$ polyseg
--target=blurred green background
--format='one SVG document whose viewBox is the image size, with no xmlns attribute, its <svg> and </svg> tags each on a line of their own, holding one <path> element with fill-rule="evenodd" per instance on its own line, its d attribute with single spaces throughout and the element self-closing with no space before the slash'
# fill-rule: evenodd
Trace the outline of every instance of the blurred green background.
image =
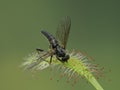
<svg viewBox="0 0 120 90">
<path fill-rule="evenodd" d="M 44 38 L 40 32 L 41 29 L 44 29 L 51 33 L 55 36 L 56 29 L 60 19 L 67 15 L 71 17 L 72 23 L 71 31 L 68 43 L 68 49 L 75 49 L 87 52 L 91 56 L 95 59 L 95 63 L 97 63 L 104 67 L 105 67 L 105 77 L 98 80 L 105 90 L 120 90 L 119 79 L 120 73 L 119 68 L 120 64 L 120 8 L 119 1 L 115 0 L 99 0 L 101 1 L 93 0 L 0 0 L 0 90 L 57 90 L 96 90 L 91 84 L 87 84 L 85 80 L 80 80 L 74 88 L 69 84 L 67 84 L 65 78 L 64 78 L 57 83 L 57 79 L 59 79 L 59 74 L 53 75 L 53 80 L 50 80 L 50 70 L 44 70 L 43 72 L 39 72 L 35 74 L 29 72 L 25 72 L 19 67 L 24 60 L 22 59 L 37 48 L 48 49 L 48 41 Z M 111 69 L 111 72 L 108 70 Z"/>
</svg>

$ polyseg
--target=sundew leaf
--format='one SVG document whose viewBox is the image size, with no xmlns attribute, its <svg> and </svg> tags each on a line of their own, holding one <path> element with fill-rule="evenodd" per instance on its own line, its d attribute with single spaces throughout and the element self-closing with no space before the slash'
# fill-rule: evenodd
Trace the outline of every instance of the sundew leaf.
<svg viewBox="0 0 120 90">
<path fill-rule="evenodd" d="M 83 77 L 89 82 L 97 89 L 95 90 L 104 90 L 101 86 L 96 79 L 94 75 L 95 74 L 99 73 L 98 68 L 96 66 L 89 62 L 89 58 L 82 54 L 82 53 L 79 52 L 75 53 L 77 52 L 73 50 L 72 52 L 67 52 L 70 56 L 70 60 L 69 58 L 68 62 L 63 63 L 58 60 L 57 60 L 55 56 L 53 56 L 51 65 L 49 62 L 50 61 L 50 57 L 46 57 L 45 59 L 41 58 L 43 59 L 39 58 L 41 57 L 41 54 L 37 52 L 34 52 L 27 57 L 25 58 L 25 62 L 23 62 L 22 67 L 26 68 L 24 69 L 27 70 L 36 71 L 43 70 L 50 67 L 56 68 L 57 67 L 61 67 L 64 73 L 68 75 L 68 78 L 70 78 L 77 74 L 78 76 L 82 76 Z"/>
</svg>

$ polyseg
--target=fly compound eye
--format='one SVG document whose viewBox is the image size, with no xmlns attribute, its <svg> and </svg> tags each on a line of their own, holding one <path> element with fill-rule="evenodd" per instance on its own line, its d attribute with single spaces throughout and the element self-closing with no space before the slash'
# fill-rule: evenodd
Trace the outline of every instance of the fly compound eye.
<svg viewBox="0 0 120 90">
<path fill-rule="evenodd" d="M 67 62 L 70 57 L 69 55 L 64 56 L 66 57 L 62 57 L 62 61 L 65 62 Z"/>
</svg>

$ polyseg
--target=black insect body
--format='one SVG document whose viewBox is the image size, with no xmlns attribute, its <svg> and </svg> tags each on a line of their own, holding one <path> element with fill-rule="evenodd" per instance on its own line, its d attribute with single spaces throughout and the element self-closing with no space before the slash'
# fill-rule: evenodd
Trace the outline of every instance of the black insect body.
<svg viewBox="0 0 120 90">
<path fill-rule="evenodd" d="M 45 59 L 45 56 L 47 56 L 47 57 L 51 56 L 50 60 L 50 64 L 52 62 L 52 58 L 54 54 L 58 60 L 62 62 L 67 62 L 69 60 L 70 56 L 67 54 L 66 53 L 66 46 L 69 34 L 71 23 L 71 21 L 69 17 L 67 16 L 60 24 L 58 27 L 56 34 L 56 39 L 54 36 L 47 32 L 43 30 L 41 32 L 48 40 L 50 44 L 50 51 L 48 51 L 42 56 L 39 58 Z M 35 49 L 38 51 L 42 53 L 42 52 L 46 52 L 44 50 L 40 49 Z"/>
<path fill-rule="evenodd" d="M 46 37 L 50 43 L 50 45 L 51 45 L 53 49 L 57 47 L 58 46 L 58 42 L 55 38 L 54 36 L 53 36 L 49 33 L 45 31 L 41 31 L 41 32 L 45 37 L 46 35 Z"/>
<path fill-rule="evenodd" d="M 51 49 L 55 50 L 54 51 L 54 53 L 52 54 L 56 55 L 56 58 L 62 62 L 67 62 L 68 58 L 69 60 L 69 55 L 66 55 L 65 49 L 59 45 L 58 41 L 56 40 L 54 36 L 53 36 L 49 33 L 45 31 L 41 31 L 41 33 L 45 36 L 47 36 L 45 37 L 49 40 Z"/>
</svg>

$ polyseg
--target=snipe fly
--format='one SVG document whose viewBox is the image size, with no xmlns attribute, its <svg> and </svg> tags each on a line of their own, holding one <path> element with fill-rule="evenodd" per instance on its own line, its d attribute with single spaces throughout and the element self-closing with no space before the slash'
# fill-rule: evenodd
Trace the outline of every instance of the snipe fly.
<svg viewBox="0 0 120 90">
<path fill-rule="evenodd" d="M 49 51 L 45 51 L 41 49 L 35 49 L 39 52 L 37 53 L 43 53 L 45 54 L 41 54 L 43 55 L 39 57 L 44 60 L 45 58 L 50 57 L 50 62 L 51 64 L 53 55 L 55 55 L 57 59 L 58 60 L 62 62 L 63 62 L 63 63 L 68 61 L 70 57 L 66 52 L 66 47 L 69 35 L 71 25 L 71 21 L 70 17 L 66 16 L 63 20 L 62 19 L 58 26 L 56 33 L 56 37 L 55 37 L 51 34 L 46 31 L 42 30 L 41 32 L 48 40 L 50 44 L 50 50 Z"/>
</svg>

